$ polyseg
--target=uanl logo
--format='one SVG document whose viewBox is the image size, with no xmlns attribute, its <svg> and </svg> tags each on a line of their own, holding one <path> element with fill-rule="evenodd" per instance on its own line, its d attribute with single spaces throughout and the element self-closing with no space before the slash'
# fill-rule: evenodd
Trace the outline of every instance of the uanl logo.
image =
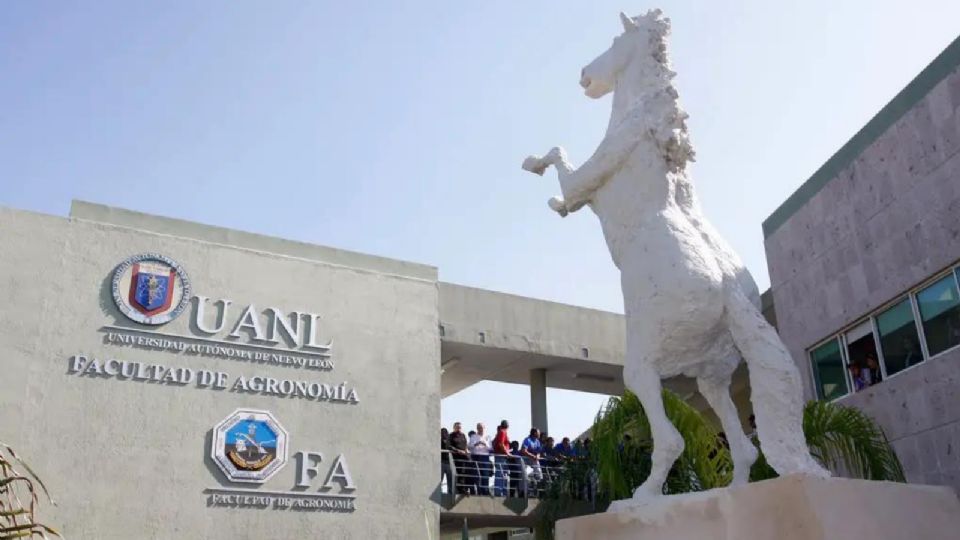
<svg viewBox="0 0 960 540">
<path fill-rule="evenodd" d="M 138 323 L 149 325 L 161 325 L 173 320 L 184 310 L 190 298 L 190 283 L 187 274 L 179 264 L 166 256 L 154 253 L 143 253 L 131 257 L 121 263 L 114 272 L 112 283 L 112 295 L 118 308 L 125 316 Z"/>
<path fill-rule="evenodd" d="M 128 318 L 141 324 L 156 326 L 170 322 L 180 315 L 193 298 L 195 302 L 191 323 L 194 332 L 208 338 L 246 341 L 247 343 L 305 350 L 328 357 L 332 342 L 321 343 L 318 336 L 320 315 L 301 311 L 286 311 L 276 307 L 267 307 L 262 312 L 252 303 L 238 310 L 231 299 L 222 298 L 212 302 L 209 297 L 199 295 L 191 296 L 192 287 L 185 269 L 173 259 L 159 253 L 142 253 L 128 258 L 116 267 L 112 280 L 112 295 L 119 310 Z M 154 335 L 163 335 L 155 330 Z"/>
<path fill-rule="evenodd" d="M 287 444 L 288 434 L 270 412 L 258 410 L 238 409 L 216 426 L 211 451 L 211 457 L 229 480 L 236 482 L 264 483 L 287 462 Z"/>
<path fill-rule="evenodd" d="M 262 310 L 251 302 L 240 309 L 225 297 L 212 302 L 208 296 L 192 295 L 190 281 L 181 265 L 167 256 L 155 253 L 145 253 L 130 257 L 115 268 L 112 279 L 112 294 L 118 308 L 126 317 L 143 325 L 105 325 L 100 328 L 106 344 L 169 353 L 185 360 L 194 356 L 223 358 L 258 365 L 330 372 L 334 369 L 331 339 L 320 340 L 320 314 L 270 306 Z M 171 366 L 165 362 L 129 361 L 80 353 L 68 358 L 68 373 L 77 376 L 181 386 L 194 385 L 198 388 L 308 400 L 320 403 L 356 404 L 360 402 L 357 389 L 346 381 L 324 381 L 293 374 L 269 373 L 248 373 L 232 376 L 227 372 L 196 366 Z M 180 314 L 189 302 L 194 306 L 188 324 L 177 324 L 174 332 L 157 326 L 171 321 Z"/>
<path fill-rule="evenodd" d="M 272 306 L 261 309 L 254 304 L 236 305 L 228 298 L 213 299 L 202 295 L 192 295 L 191 282 L 184 267 L 170 257 L 157 253 L 142 253 L 125 259 L 113 271 L 111 283 L 113 301 L 125 317 L 148 328 L 107 325 L 101 328 L 107 333 L 106 340 L 110 344 L 169 350 L 174 352 L 231 358 L 238 360 L 326 371 L 332 370 L 332 340 L 320 340 L 320 314 L 298 310 L 288 310 Z M 189 335 L 162 332 L 159 326 L 176 319 L 192 302 L 193 307 L 187 327 Z M 351 401 L 348 390 L 336 397 Z M 267 379 L 263 385 L 268 391 L 274 387 Z"/>
</svg>

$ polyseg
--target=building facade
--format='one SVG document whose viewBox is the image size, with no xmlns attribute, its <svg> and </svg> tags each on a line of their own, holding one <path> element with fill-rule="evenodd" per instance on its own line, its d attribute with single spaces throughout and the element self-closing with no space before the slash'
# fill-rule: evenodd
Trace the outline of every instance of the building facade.
<svg viewBox="0 0 960 540">
<path fill-rule="evenodd" d="M 881 424 L 903 463 L 909 482 L 950 485 L 960 490 L 960 212 L 960 42 L 958 38 L 926 68 L 764 222 L 765 244 L 778 329 L 803 374 L 807 397 L 833 400 L 862 409 Z"/>
<path fill-rule="evenodd" d="M 74 538 L 385 538 L 436 538 L 439 508 L 433 501 L 439 460 L 435 447 L 440 399 L 438 295 L 435 268 L 130 213 L 95 205 L 75 204 L 70 219 L 0 208 L 0 252 L 8 255 L 0 266 L 0 359 L 0 437 L 29 462 L 59 504 L 43 506 L 39 518 Z"/>
</svg>

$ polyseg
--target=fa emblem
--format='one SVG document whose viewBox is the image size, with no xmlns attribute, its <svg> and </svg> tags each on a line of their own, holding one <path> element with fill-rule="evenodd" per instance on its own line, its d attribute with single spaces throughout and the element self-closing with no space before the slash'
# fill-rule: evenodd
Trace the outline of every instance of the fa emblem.
<svg viewBox="0 0 960 540">
<path fill-rule="evenodd" d="M 266 481 L 287 462 L 287 432 L 268 411 L 238 409 L 215 427 L 211 451 L 211 457 L 228 479 L 235 482 L 262 483 Z"/>
<path fill-rule="evenodd" d="M 151 253 L 145 253 L 130 257 L 119 265 L 115 270 L 112 282 L 112 295 L 119 310 L 130 319 L 141 324 L 154 325 L 164 324 L 174 319 L 185 309 L 190 297 L 190 284 L 186 273 L 178 263 L 163 255 Z"/>
</svg>

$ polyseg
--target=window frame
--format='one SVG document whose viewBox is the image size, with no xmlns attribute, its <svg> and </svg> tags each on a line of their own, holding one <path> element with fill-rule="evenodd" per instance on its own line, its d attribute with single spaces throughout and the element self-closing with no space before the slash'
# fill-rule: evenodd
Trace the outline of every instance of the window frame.
<svg viewBox="0 0 960 540">
<path fill-rule="evenodd" d="M 875 337 L 877 345 L 878 357 L 880 361 L 883 378 L 882 382 L 906 372 L 925 363 L 930 358 L 926 348 L 925 337 L 922 331 L 922 324 L 919 318 L 919 309 L 914 295 L 910 290 L 903 295 L 885 304 L 873 312 L 871 315 L 876 332 Z M 909 301 L 915 329 L 917 333 L 917 337 L 920 343 L 921 354 L 922 360 L 891 375 L 888 375 L 886 369 L 886 363 L 879 334 L 879 325 L 877 321 L 877 316 L 893 308 L 905 300 Z"/>
<path fill-rule="evenodd" d="M 821 397 L 822 391 L 822 384 L 820 384 L 817 369 L 812 355 L 815 350 L 827 344 L 831 341 L 837 341 L 841 357 L 841 363 L 844 375 L 845 393 L 829 401 L 835 401 L 843 398 L 853 393 L 846 352 L 846 344 L 841 335 L 836 334 L 832 336 L 822 340 L 807 350 L 807 361 L 810 378 L 817 400 L 826 400 L 826 397 Z"/>
<path fill-rule="evenodd" d="M 953 276 L 954 284 L 958 293 L 960 293 L 960 278 L 956 275 L 960 271 L 960 267 L 951 266 L 946 272 L 941 272 L 937 274 L 911 290 L 909 293 L 913 301 L 915 312 L 915 321 L 918 327 L 923 352 L 925 361 L 934 359 L 944 354 L 960 348 L 960 342 L 943 350 L 932 356 L 929 353 L 923 322 L 920 317 L 919 303 L 916 297 L 920 292 L 946 277 L 948 273 Z"/>
<path fill-rule="evenodd" d="M 875 350 L 878 350 L 878 361 L 881 365 L 881 372 L 885 379 L 886 373 L 879 352 L 878 330 L 874 315 L 872 314 L 869 316 L 859 320 L 854 323 L 849 325 L 842 333 L 844 345 L 844 352 L 847 359 L 847 366 L 849 366 L 849 342 L 847 339 L 848 334 L 859 327 L 868 324 L 870 328 L 870 332 L 873 339 Z"/>
<path fill-rule="evenodd" d="M 841 338 L 842 354 L 845 377 L 847 381 L 848 393 L 835 399 L 840 399 L 847 395 L 857 393 L 849 369 L 850 364 L 849 353 L 849 342 L 847 339 L 849 332 L 865 324 L 869 324 L 871 335 L 873 339 L 875 351 L 877 351 L 877 359 L 880 366 L 882 378 L 881 382 L 885 381 L 887 377 L 885 362 L 883 358 L 879 340 L 878 326 L 876 320 L 877 311 L 872 313 L 865 318 L 860 319 L 849 325 L 841 332 L 837 336 Z"/>
<path fill-rule="evenodd" d="M 879 335 L 879 327 L 876 315 L 880 313 L 874 313 L 869 318 L 872 327 L 875 349 L 881 372 L 882 379 L 880 382 L 886 381 L 888 377 L 886 366 Z"/>
</svg>

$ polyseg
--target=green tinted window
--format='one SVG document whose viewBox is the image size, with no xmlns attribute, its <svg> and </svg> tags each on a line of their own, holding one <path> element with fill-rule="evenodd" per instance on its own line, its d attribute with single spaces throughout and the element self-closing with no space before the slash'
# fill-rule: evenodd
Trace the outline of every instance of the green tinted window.
<svg viewBox="0 0 960 540">
<path fill-rule="evenodd" d="M 960 293 L 958 293 L 954 275 L 951 274 L 925 288 L 916 295 L 928 351 L 930 356 L 935 355 L 960 343 Z"/>
<path fill-rule="evenodd" d="M 816 389 L 819 399 L 832 400 L 848 393 L 846 377 L 839 342 L 836 338 L 817 348 L 810 353 L 814 373 Z"/>
<path fill-rule="evenodd" d="M 882 352 L 887 374 L 891 375 L 923 361 L 923 357 L 910 299 L 906 298 L 894 306 L 876 316 Z"/>
</svg>

